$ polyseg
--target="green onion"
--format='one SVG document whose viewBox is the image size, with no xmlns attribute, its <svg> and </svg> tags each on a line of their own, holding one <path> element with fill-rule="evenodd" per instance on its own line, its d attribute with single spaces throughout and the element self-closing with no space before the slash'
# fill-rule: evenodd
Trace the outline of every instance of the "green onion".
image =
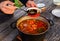
<svg viewBox="0 0 60 41">
<path fill-rule="evenodd" d="M 17 7 L 19 8 L 23 5 L 19 4 L 19 0 L 14 0 L 16 8 Z"/>
<path fill-rule="evenodd" d="M 37 31 L 40 33 L 44 32 L 44 29 L 43 28 L 39 28 Z"/>
</svg>

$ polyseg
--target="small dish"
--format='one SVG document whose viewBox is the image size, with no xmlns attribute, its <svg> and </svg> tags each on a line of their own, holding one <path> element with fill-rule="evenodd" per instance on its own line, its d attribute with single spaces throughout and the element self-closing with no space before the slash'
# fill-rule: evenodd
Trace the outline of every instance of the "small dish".
<svg viewBox="0 0 60 41">
<path fill-rule="evenodd" d="M 56 5 L 60 6 L 60 0 L 53 0 L 53 3 Z"/>
<path fill-rule="evenodd" d="M 54 9 L 53 11 L 52 9 L 52 14 L 57 17 L 60 17 L 60 9 Z"/>
<path fill-rule="evenodd" d="M 43 3 L 38 3 L 37 6 L 39 8 L 45 7 L 45 4 Z"/>
</svg>

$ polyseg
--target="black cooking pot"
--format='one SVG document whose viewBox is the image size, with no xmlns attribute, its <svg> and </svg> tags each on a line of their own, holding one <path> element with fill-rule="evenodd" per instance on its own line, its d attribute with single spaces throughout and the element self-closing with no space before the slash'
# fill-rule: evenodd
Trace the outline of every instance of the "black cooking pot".
<svg viewBox="0 0 60 41">
<path fill-rule="evenodd" d="M 40 16 L 36 18 L 28 16 L 26 16 L 19 18 L 17 21 L 17 22 L 16 26 L 19 31 L 25 34 L 30 35 L 40 35 L 45 33 L 49 30 L 50 26 L 54 24 L 52 20 L 48 19 L 47 19 L 44 17 Z M 38 19 L 46 23 L 47 23 L 48 27 L 47 30 L 41 33 L 37 34 L 32 34 L 26 33 L 21 31 L 19 27 L 20 22 L 25 21 L 23 20 L 27 20 L 28 19 Z"/>
</svg>

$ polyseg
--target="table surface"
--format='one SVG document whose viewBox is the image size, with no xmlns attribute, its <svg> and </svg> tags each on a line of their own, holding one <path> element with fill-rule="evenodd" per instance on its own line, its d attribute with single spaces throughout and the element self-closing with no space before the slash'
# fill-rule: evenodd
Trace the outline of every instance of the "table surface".
<svg viewBox="0 0 60 41">
<path fill-rule="evenodd" d="M 48 18 L 54 21 L 54 25 L 50 27 L 50 29 L 48 30 L 48 32 L 47 32 L 44 35 L 42 35 L 42 37 L 39 38 L 39 37 L 35 39 L 37 41 L 41 41 L 41 38 L 42 38 L 42 41 L 60 41 L 60 18 L 58 18 L 52 15 L 51 12 L 56 6 L 52 4 L 52 0 L 51 1 L 47 0 L 47 1 L 41 1 L 39 0 L 39 1 L 35 0 L 36 3 L 42 2 L 45 3 L 48 9 L 47 10 L 46 12 L 40 14 L 45 17 Z M 2 33 L 0 33 L 0 40 L 2 40 L 2 41 L 12 41 L 13 38 L 17 35 L 17 29 L 15 29 L 14 30 L 10 28 L 10 26 L 9 26 L 11 23 L 18 19 L 18 18 L 21 17 L 22 15 L 25 15 L 26 12 L 23 11 L 24 10 L 18 9 L 18 10 L 16 10 L 15 14 L 13 15 L 13 17 L 7 21 L 1 24 L 0 24 L 0 32 L 2 32 Z M 22 9 L 25 9 L 25 7 L 22 7 Z M 3 29 L 6 29 L 4 32 Z M 6 27 L 8 28 L 6 29 Z M 47 4 L 48 3 L 48 4 Z M 12 20 L 12 21 L 11 20 Z M 2 32 L 3 31 L 3 32 Z M 2 39 L 3 39 L 3 40 Z"/>
</svg>

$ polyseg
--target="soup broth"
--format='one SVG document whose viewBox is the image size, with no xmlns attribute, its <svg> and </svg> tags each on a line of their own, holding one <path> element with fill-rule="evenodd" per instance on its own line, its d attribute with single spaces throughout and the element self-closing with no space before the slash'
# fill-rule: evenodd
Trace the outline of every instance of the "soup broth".
<svg viewBox="0 0 60 41">
<path fill-rule="evenodd" d="M 43 32 L 47 30 L 48 26 L 47 23 L 44 22 L 40 20 L 36 19 L 29 19 L 25 20 L 21 22 L 20 21 L 19 28 L 23 33 L 34 34 L 38 34 Z"/>
</svg>

